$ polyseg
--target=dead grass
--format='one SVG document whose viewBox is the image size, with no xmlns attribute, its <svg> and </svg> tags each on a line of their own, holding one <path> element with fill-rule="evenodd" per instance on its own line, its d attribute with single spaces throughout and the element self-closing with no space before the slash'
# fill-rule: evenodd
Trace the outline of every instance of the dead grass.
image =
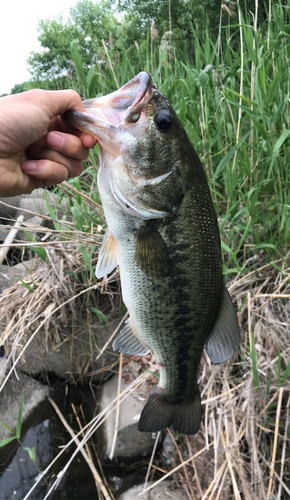
<svg viewBox="0 0 290 500">
<path fill-rule="evenodd" d="M 64 236 L 62 230 L 49 230 L 39 226 L 29 227 L 29 231 L 37 232 L 42 238 L 53 237 L 48 241 L 40 241 L 38 246 L 46 249 L 46 261 L 36 256 L 31 261 L 21 264 L 28 269 L 25 277 L 0 295 L 0 345 L 4 345 L 8 357 L 5 369 L 9 366 L 11 373 L 18 361 L 24 371 L 33 372 L 26 360 L 26 353 L 31 352 L 40 357 L 51 349 L 57 350 L 67 342 L 67 350 L 73 351 L 73 344 L 81 339 L 84 345 L 80 349 L 81 354 L 73 361 L 74 372 L 71 372 L 71 379 L 86 377 L 90 372 L 90 360 L 98 347 L 95 338 L 95 325 L 102 325 L 102 320 L 92 310 L 100 310 L 110 321 L 115 308 L 120 308 L 121 298 L 118 272 L 102 283 L 98 282 L 88 270 L 79 248 L 80 244 L 84 245 L 88 253 L 92 245 L 100 246 L 103 235 L 100 227 L 96 234 L 90 234 L 80 231 L 75 231 Z M 26 243 L 15 240 L 11 246 L 23 245 L 36 247 L 37 243 Z M 93 268 L 97 260 L 97 251 L 90 260 Z M 1 390 L 9 377 L 8 375 L 0 389 Z M 74 373 L 77 366 L 79 373 Z M 87 334 L 83 340 L 83 332 Z"/>
<path fill-rule="evenodd" d="M 213 367 L 205 353 L 201 365 L 201 375 L 199 381 L 202 391 L 202 403 L 204 407 L 204 419 L 200 432 L 194 437 L 177 436 L 178 450 L 172 453 L 170 466 L 160 453 L 154 462 L 168 473 L 160 479 L 173 478 L 172 488 L 183 488 L 186 499 L 205 500 L 227 500 L 232 498 L 238 500 L 285 500 L 290 498 L 289 429 L 290 382 L 285 371 L 290 361 L 289 331 L 290 317 L 289 286 L 290 270 L 285 263 L 280 262 L 282 273 L 273 264 L 264 266 L 229 284 L 230 292 L 239 309 L 239 316 L 242 334 L 240 351 L 236 357 L 225 364 Z"/>
<path fill-rule="evenodd" d="M 172 478 L 172 488 L 183 488 L 185 498 L 203 500 L 253 499 L 270 500 L 287 500 L 290 496 L 289 438 L 289 424 L 290 386 L 287 368 L 290 362 L 289 328 L 290 320 L 290 269 L 286 261 L 282 261 L 257 267 L 257 261 L 250 261 L 256 268 L 242 276 L 238 276 L 229 285 L 231 295 L 238 308 L 241 327 L 241 349 L 236 357 L 223 365 L 213 366 L 205 354 L 202 359 L 199 383 L 202 390 L 204 417 L 200 432 L 193 437 L 172 436 L 177 448 L 170 455 L 171 464 L 158 451 L 147 476 L 152 479 L 152 471 L 162 470 L 166 473 L 155 484 L 167 478 Z M 85 266 L 79 250 L 79 244 L 84 243 L 87 247 L 101 241 L 102 233 L 89 234 L 75 231 L 62 242 L 63 233 L 49 230 L 56 239 L 46 243 L 47 262 L 37 258 L 37 266 L 24 280 L 25 284 L 19 282 L 0 296 L 0 321 L 3 327 L 0 333 L 0 343 L 7 346 L 11 365 L 10 374 L 31 341 L 44 343 L 47 349 L 65 342 L 73 342 L 73 336 L 65 340 L 59 335 L 59 325 L 68 323 L 66 318 L 75 316 L 102 292 L 106 294 L 107 312 L 113 308 L 116 298 L 120 296 L 120 290 L 116 283 L 117 273 L 109 281 L 98 284 L 91 275 L 86 274 L 86 281 L 75 279 L 84 273 Z M 99 425 L 103 418 L 126 398 L 122 392 L 111 408 L 96 417 Z M 135 385 L 145 381 L 146 375 L 129 387 L 128 391 L 134 390 Z M 89 423 L 89 435 L 93 433 L 94 424 Z M 79 447 L 90 437 L 85 435 Z M 83 374 L 89 369 L 83 366 Z M 43 227 L 37 231 L 44 233 Z"/>
</svg>

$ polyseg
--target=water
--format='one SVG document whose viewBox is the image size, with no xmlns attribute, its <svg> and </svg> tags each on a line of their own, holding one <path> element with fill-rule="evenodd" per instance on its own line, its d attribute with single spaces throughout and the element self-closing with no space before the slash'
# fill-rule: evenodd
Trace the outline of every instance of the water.
<svg viewBox="0 0 290 500">
<path fill-rule="evenodd" d="M 53 408 L 48 401 L 44 401 L 38 406 L 25 423 L 21 437 L 22 447 L 15 441 L 0 449 L 0 500 L 22 500 L 33 485 L 40 471 L 44 469 L 70 439 L 70 436 L 61 423 Z M 78 454 L 72 463 L 57 489 L 49 498 L 56 500 L 66 500 L 84 498 L 88 500 L 97 500 L 95 485 L 90 471 L 81 454 Z M 79 430 L 71 408 L 73 402 L 77 409 L 81 403 L 87 418 L 92 416 L 88 405 L 85 401 L 83 392 L 71 388 L 69 396 L 65 398 L 65 387 L 54 394 L 53 398 L 76 432 Z M 31 500 L 41 500 L 56 477 L 58 473 L 67 462 L 75 448 L 72 444 L 69 450 L 65 451 L 61 457 L 46 476 L 46 484 L 43 480 L 30 495 Z M 34 464 L 23 447 L 36 448 L 36 463 Z"/>
<path fill-rule="evenodd" d="M 48 401 L 43 401 L 28 418 L 23 426 L 21 439 L 22 447 L 15 441 L 0 449 L 0 500 L 22 500 L 30 489 L 35 483 L 40 471 L 44 470 L 51 461 L 59 452 L 61 447 L 69 442 L 71 438 Z M 116 499 L 121 492 L 126 491 L 129 487 L 143 482 L 146 472 L 148 461 L 142 457 L 138 460 L 134 459 L 116 463 L 103 458 L 104 450 L 102 439 L 102 431 L 100 430 L 94 439 L 107 481 Z M 88 500 L 98 500 L 94 479 L 87 464 L 80 453 L 78 453 L 56 490 L 48 496 L 50 500 L 70 500 L 84 498 Z M 80 431 L 71 406 L 72 402 L 78 410 L 82 406 L 87 423 L 93 416 L 94 402 L 89 388 L 80 389 L 70 386 L 68 395 L 66 395 L 66 386 L 62 385 L 59 389 L 55 390 L 52 397 L 70 425 L 76 433 Z M 31 500 L 42 500 L 60 471 L 66 464 L 75 449 L 76 445 L 72 444 L 45 476 L 45 481 L 40 482 L 28 498 Z M 23 447 L 36 448 L 36 463 L 34 464 Z"/>
</svg>

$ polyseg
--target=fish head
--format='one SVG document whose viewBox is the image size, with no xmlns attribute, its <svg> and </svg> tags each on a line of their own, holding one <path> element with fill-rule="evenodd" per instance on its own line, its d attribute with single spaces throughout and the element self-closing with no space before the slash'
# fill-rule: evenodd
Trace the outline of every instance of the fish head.
<svg viewBox="0 0 290 500">
<path fill-rule="evenodd" d="M 118 90 L 108 95 L 84 101 L 83 103 L 88 113 L 69 111 L 63 115 L 64 120 L 71 126 L 93 135 L 98 141 L 100 148 L 101 177 L 103 184 L 110 192 L 111 197 L 115 198 L 125 211 L 144 218 L 154 218 L 163 217 L 174 210 L 177 202 L 184 194 L 187 175 L 186 171 L 183 167 L 184 163 L 181 159 L 185 156 L 189 146 L 194 151 L 178 118 L 167 98 L 161 93 L 153 83 L 150 74 L 146 72 L 141 72 Z M 145 206 L 144 214 L 139 210 L 132 209 L 132 204 Z M 152 205 L 152 211 L 145 210 Z"/>
</svg>

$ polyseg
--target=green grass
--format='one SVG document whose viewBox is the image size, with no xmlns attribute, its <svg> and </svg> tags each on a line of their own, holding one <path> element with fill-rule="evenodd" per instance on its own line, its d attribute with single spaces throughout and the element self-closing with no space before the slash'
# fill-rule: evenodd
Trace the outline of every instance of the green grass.
<svg viewBox="0 0 290 500">
<path fill-rule="evenodd" d="M 195 42 L 195 54 L 190 59 L 186 51 L 167 46 L 159 53 L 159 47 L 155 47 L 151 58 L 151 39 L 139 51 L 140 63 L 138 67 L 131 62 L 129 53 L 124 51 L 119 57 L 118 65 L 113 47 L 107 47 L 113 68 L 104 69 L 104 73 L 96 72 L 94 65 L 86 75 L 78 53 L 76 42 L 72 44 L 72 53 L 79 79 L 78 89 L 83 97 L 108 93 L 116 89 L 116 79 L 121 86 L 141 70 L 151 71 L 154 82 L 171 102 L 203 163 L 208 179 L 219 220 L 225 264 L 224 271 L 227 276 L 246 271 L 245 261 L 256 253 L 266 262 L 287 253 L 290 236 L 289 200 L 290 196 L 289 169 L 290 158 L 289 101 L 289 31 L 289 9 L 284 11 L 280 4 L 272 6 L 272 21 L 264 24 L 255 32 L 252 18 L 246 19 L 224 28 L 230 34 L 219 51 L 218 40 L 213 40 L 208 32 L 193 31 Z M 82 225 L 80 212 L 75 208 L 77 224 Z"/>
</svg>

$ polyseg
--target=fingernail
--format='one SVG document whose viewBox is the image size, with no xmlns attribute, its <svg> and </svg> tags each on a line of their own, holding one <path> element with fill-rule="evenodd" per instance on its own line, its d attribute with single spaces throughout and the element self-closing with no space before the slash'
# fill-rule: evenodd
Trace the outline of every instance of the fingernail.
<svg viewBox="0 0 290 500">
<path fill-rule="evenodd" d="M 64 139 L 61 135 L 54 132 L 51 132 L 47 134 L 46 141 L 47 144 L 53 147 L 60 148 L 62 147 L 64 143 Z"/>
<path fill-rule="evenodd" d="M 32 161 L 24 161 L 21 166 L 22 170 L 26 173 L 31 173 L 35 171 L 36 169 L 36 162 Z"/>
</svg>

